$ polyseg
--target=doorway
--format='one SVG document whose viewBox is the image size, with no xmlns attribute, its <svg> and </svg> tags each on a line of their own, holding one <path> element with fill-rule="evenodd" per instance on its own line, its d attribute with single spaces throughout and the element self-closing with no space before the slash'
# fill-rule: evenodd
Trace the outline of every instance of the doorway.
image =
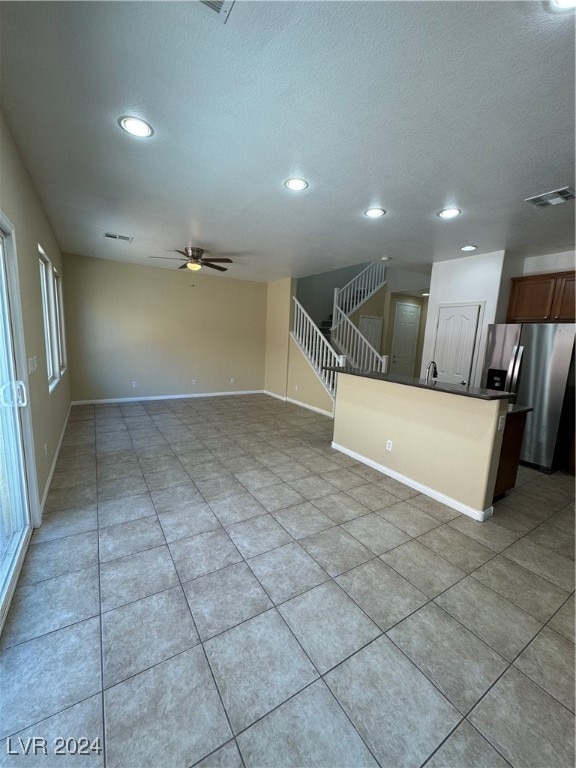
<svg viewBox="0 0 576 768">
<path fill-rule="evenodd" d="M 390 374 L 413 376 L 415 363 L 421 310 L 419 305 L 399 301 L 396 305 L 391 353 Z"/>
<path fill-rule="evenodd" d="M 30 455 L 31 437 L 27 390 L 24 368 L 25 359 L 13 231 L 11 226 L 0 214 L 0 631 L 3 624 L 32 530 L 30 482 L 31 476 L 27 469 L 26 455 Z M 35 471 L 29 466 L 30 471 L 35 483 Z"/>
<path fill-rule="evenodd" d="M 481 304 L 460 304 L 456 305 L 443 305 L 439 306 L 433 357 L 437 364 L 438 372 L 438 381 L 451 384 L 468 385 L 471 380 L 481 308 Z"/>
</svg>

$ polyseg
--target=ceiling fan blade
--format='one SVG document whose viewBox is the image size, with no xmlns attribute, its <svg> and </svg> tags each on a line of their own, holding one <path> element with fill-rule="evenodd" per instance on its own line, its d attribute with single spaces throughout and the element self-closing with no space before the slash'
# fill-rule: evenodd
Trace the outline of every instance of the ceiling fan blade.
<svg viewBox="0 0 576 768">
<path fill-rule="evenodd" d="M 189 262 L 187 262 L 183 264 L 177 269 L 183 269 L 187 267 L 187 263 Z"/>
<path fill-rule="evenodd" d="M 225 263 L 233 263 L 232 259 L 228 258 L 219 258 L 205 257 L 201 260 L 205 263 L 212 262 L 212 263 L 216 262 Z"/>
<path fill-rule="evenodd" d="M 219 271 L 227 271 L 227 268 L 218 266 L 218 265 L 205 261 L 203 261 L 203 265 Z"/>
<path fill-rule="evenodd" d="M 188 254 L 186 252 L 176 249 L 175 248 L 174 252 L 177 252 L 184 256 L 184 257 L 189 258 Z"/>
<path fill-rule="evenodd" d="M 149 256 L 148 258 L 154 259 L 158 259 L 177 260 L 183 260 L 178 257 L 162 257 L 154 256 Z"/>
</svg>

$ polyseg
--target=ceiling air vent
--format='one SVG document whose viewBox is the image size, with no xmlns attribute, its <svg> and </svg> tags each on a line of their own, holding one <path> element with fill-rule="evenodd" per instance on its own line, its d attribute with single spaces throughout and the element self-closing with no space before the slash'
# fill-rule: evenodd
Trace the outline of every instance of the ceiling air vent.
<svg viewBox="0 0 576 768">
<path fill-rule="evenodd" d="M 200 0 L 200 3 L 219 15 L 224 24 L 227 20 L 235 0 Z"/>
<path fill-rule="evenodd" d="M 104 235 L 104 237 L 109 239 L 123 241 L 130 243 L 133 241 L 133 237 L 118 234 L 107 232 Z"/>
<path fill-rule="evenodd" d="M 537 207 L 542 208 L 556 205 L 575 199 L 575 190 L 569 187 L 565 187 L 560 189 L 541 194 L 536 196 L 525 199 L 525 201 Z"/>
</svg>

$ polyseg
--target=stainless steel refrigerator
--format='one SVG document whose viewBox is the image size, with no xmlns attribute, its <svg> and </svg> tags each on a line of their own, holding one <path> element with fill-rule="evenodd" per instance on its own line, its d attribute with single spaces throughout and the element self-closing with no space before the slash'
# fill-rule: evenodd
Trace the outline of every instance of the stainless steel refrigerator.
<svg viewBox="0 0 576 768">
<path fill-rule="evenodd" d="M 533 412 L 528 414 L 521 452 L 520 460 L 548 472 L 567 466 L 569 452 L 574 433 L 574 348 L 576 325 L 569 323 L 554 324 L 544 323 L 493 324 L 489 326 L 485 360 L 481 385 L 486 388 L 514 392 L 516 397 L 511 400 L 517 404 L 533 407 Z"/>
</svg>

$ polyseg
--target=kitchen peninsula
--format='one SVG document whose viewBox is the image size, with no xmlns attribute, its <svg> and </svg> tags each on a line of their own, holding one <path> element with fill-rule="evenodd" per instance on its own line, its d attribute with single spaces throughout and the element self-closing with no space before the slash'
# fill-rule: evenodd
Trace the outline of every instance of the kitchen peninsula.
<svg viewBox="0 0 576 768">
<path fill-rule="evenodd" d="M 477 520 L 483 521 L 492 515 L 492 504 L 510 393 L 450 384 L 372 372 L 363 372 L 353 368 L 339 368 L 335 406 L 333 447 L 338 450 Z"/>
</svg>

